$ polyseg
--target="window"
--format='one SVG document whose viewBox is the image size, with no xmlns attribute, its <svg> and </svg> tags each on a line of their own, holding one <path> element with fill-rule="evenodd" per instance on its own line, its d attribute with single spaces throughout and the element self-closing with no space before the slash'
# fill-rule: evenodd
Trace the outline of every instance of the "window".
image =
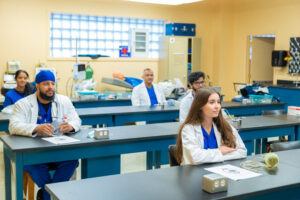
<svg viewBox="0 0 300 200">
<path fill-rule="evenodd" d="M 115 58 L 119 57 L 119 46 L 130 46 L 130 32 L 131 28 L 140 28 L 149 30 L 149 58 L 159 58 L 159 38 L 164 35 L 164 20 L 145 19 L 112 17 L 85 15 L 80 15 L 56 13 L 51 13 L 50 20 L 50 57 L 71 57 L 76 55 L 76 38 L 77 40 L 78 54 L 98 54 L 107 55 Z"/>
</svg>

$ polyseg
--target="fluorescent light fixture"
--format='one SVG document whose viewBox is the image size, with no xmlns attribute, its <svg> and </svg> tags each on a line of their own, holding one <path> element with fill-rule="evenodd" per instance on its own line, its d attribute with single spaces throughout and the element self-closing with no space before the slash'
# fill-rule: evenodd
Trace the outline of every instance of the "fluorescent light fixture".
<svg viewBox="0 0 300 200">
<path fill-rule="evenodd" d="M 202 1 L 203 0 L 126 0 L 129 1 L 136 2 L 145 3 L 158 4 L 173 5 L 177 5 L 191 3 Z"/>
</svg>

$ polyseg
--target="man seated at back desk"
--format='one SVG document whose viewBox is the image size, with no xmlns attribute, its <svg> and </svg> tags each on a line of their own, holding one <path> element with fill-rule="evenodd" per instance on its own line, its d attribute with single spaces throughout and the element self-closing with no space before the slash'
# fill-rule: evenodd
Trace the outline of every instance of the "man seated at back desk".
<svg viewBox="0 0 300 200">
<path fill-rule="evenodd" d="M 15 135 L 20 135 L 32 137 L 46 135 L 51 137 L 54 133 L 54 129 L 57 128 L 57 131 L 63 133 L 75 132 L 79 131 L 81 121 L 72 104 L 69 98 L 63 95 L 55 94 L 55 75 L 50 71 L 41 71 L 36 76 L 36 93 L 28 96 L 20 100 L 16 103 L 10 119 L 9 128 L 10 134 Z M 50 196 L 44 189 L 45 184 L 66 181 L 70 179 L 78 165 L 78 160 L 72 160 L 70 161 L 66 161 L 54 163 L 50 163 L 24 166 L 24 170 L 28 173 L 36 184 L 42 189 L 38 191 L 37 200 L 43 199 L 44 200 L 49 200 Z M 53 178 L 51 178 L 48 169 L 54 166 L 56 169 Z M 59 123 L 58 127 L 54 127 L 51 123 L 55 121 Z"/>
<path fill-rule="evenodd" d="M 144 81 L 133 89 L 132 94 L 131 100 L 133 106 L 141 106 L 161 104 L 167 103 L 163 92 L 161 88 L 157 84 L 153 84 L 153 79 L 154 77 L 153 72 L 150 68 L 146 68 L 143 73 L 142 77 Z"/>
<path fill-rule="evenodd" d="M 181 100 L 180 105 L 180 114 L 179 112 L 180 118 L 180 122 L 184 122 L 186 118 L 192 103 L 197 90 L 198 89 L 204 87 L 205 87 L 205 74 L 202 72 L 192 72 L 188 77 L 189 87 L 190 85 L 191 91 Z"/>
</svg>

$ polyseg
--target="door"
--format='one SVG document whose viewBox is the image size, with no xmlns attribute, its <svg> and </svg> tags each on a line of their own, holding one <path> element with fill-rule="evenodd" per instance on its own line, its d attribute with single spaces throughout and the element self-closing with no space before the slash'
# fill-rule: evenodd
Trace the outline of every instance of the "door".
<svg viewBox="0 0 300 200">
<path fill-rule="evenodd" d="M 187 83 L 187 59 L 188 39 L 185 37 L 169 37 L 169 79 L 179 78 L 185 86 Z"/>
<path fill-rule="evenodd" d="M 252 50 L 252 52 L 249 58 L 250 58 L 250 71 L 249 69 L 250 75 L 250 84 L 254 81 L 273 81 L 273 69 L 271 64 L 272 54 L 273 49 L 274 51 L 275 42 L 275 38 L 273 37 L 252 37 L 252 42 L 250 43 Z"/>
</svg>

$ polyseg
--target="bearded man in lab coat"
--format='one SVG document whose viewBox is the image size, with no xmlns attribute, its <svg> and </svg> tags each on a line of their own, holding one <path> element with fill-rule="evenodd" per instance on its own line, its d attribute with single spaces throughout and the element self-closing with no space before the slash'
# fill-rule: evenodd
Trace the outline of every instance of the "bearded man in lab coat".
<svg viewBox="0 0 300 200">
<path fill-rule="evenodd" d="M 37 91 L 33 94 L 26 97 L 18 101 L 14 106 L 14 110 L 11 116 L 9 124 L 9 132 L 13 135 L 19 135 L 31 137 L 42 136 L 52 136 L 56 130 L 61 133 L 78 132 L 81 125 L 81 121 L 72 103 L 68 97 L 61 95 L 55 93 L 55 75 L 50 71 L 46 70 L 38 73 L 35 79 Z M 78 160 L 71 160 L 69 161 L 31 165 L 25 165 L 24 169 L 31 177 L 36 184 L 41 188 L 37 195 L 37 200 L 50 200 L 50 197 L 44 188 L 45 184 L 66 181 L 70 179 L 78 165 Z M 53 178 L 50 177 L 49 168 L 56 168 Z M 57 121 L 57 127 L 54 127 L 54 121 Z"/>
<path fill-rule="evenodd" d="M 161 104 L 167 103 L 164 94 L 162 90 L 157 84 L 153 84 L 153 81 L 154 77 L 153 72 L 150 68 L 146 68 L 143 73 L 142 77 L 144 81 L 133 89 L 132 94 L 131 100 L 133 106 L 143 106 Z"/>
<path fill-rule="evenodd" d="M 192 72 L 188 77 L 189 87 L 190 85 L 191 91 L 181 100 L 180 105 L 180 114 L 179 112 L 180 118 L 180 122 L 184 122 L 184 121 L 186 118 L 192 103 L 197 90 L 198 89 L 204 87 L 205 87 L 205 74 L 202 72 Z"/>
</svg>

